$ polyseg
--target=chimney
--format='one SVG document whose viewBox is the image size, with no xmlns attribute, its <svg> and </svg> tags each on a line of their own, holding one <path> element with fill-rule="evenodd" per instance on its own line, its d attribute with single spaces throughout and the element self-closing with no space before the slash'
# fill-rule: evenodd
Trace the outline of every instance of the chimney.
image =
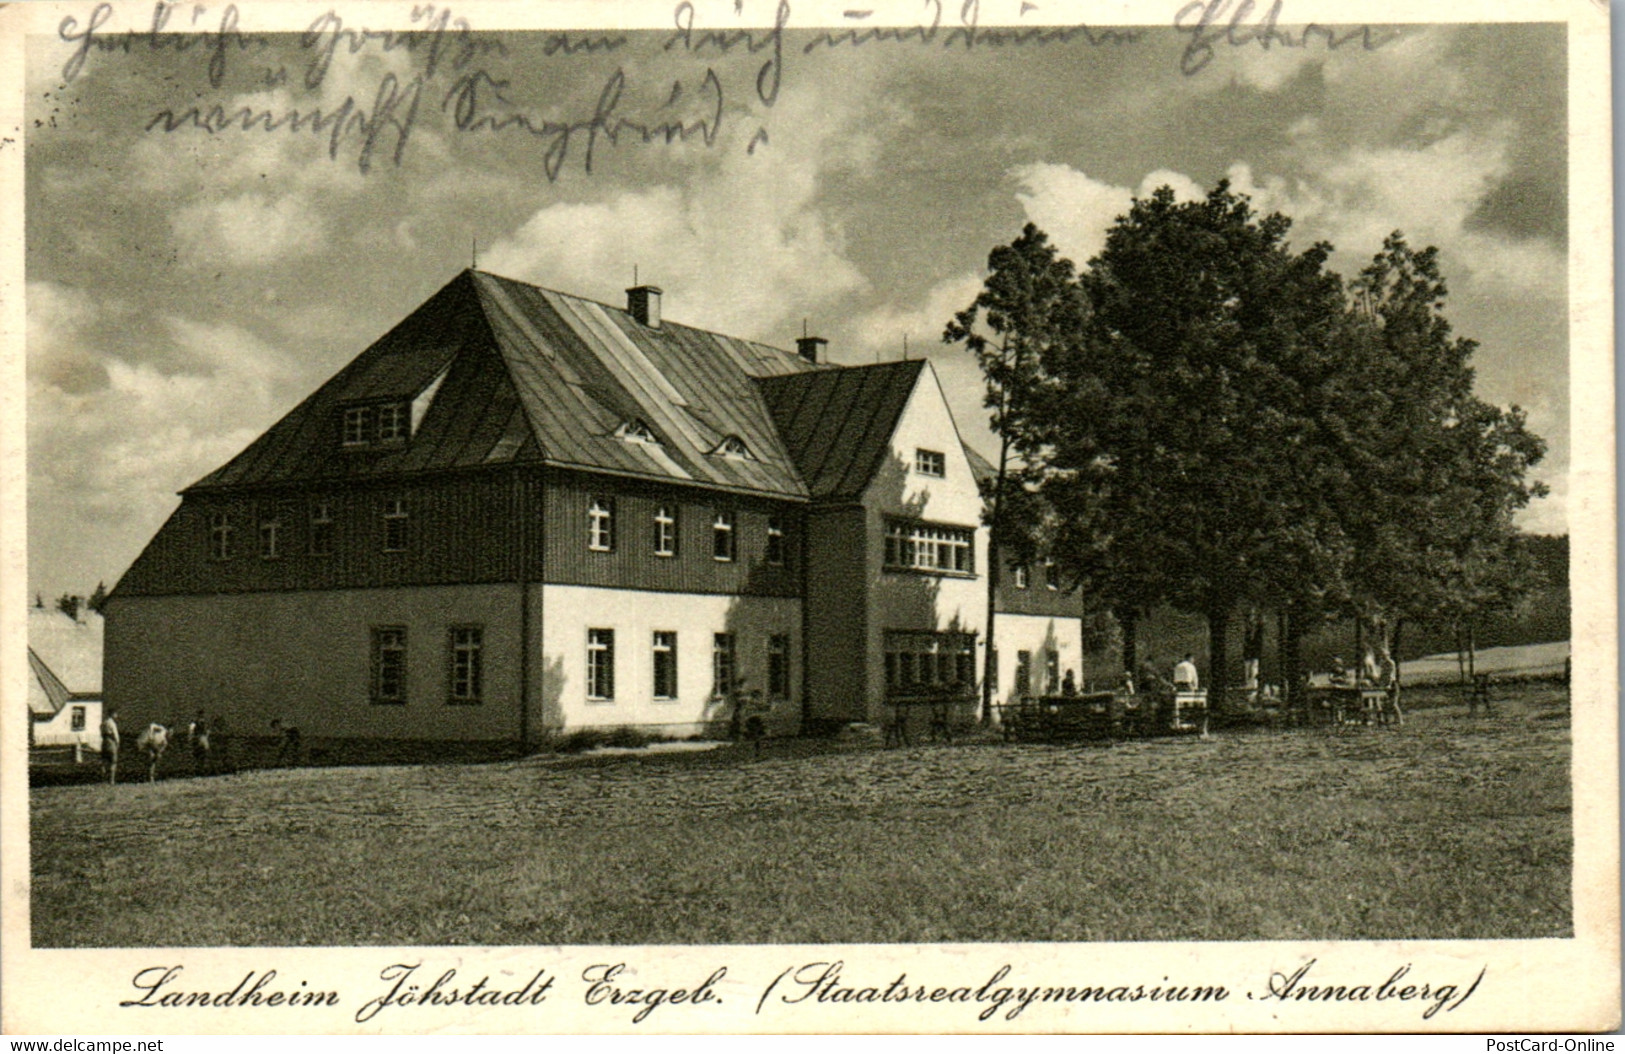
<svg viewBox="0 0 1625 1054">
<path fill-rule="evenodd" d="M 639 323 L 652 328 L 659 328 L 661 323 L 661 289 L 651 285 L 638 285 L 626 290 L 627 295 L 628 311 Z"/>
<path fill-rule="evenodd" d="M 810 363 L 819 363 L 823 357 L 822 347 L 829 343 L 826 339 L 814 336 L 804 336 L 797 339 L 797 345 L 800 356 Z"/>
</svg>

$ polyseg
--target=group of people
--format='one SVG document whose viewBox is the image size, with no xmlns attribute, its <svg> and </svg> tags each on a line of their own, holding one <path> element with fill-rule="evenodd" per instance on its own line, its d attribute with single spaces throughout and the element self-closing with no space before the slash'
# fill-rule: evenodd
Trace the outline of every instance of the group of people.
<svg viewBox="0 0 1625 1054">
<path fill-rule="evenodd" d="M 1143 692 L 1155 694 L 1165 694 L 1173 692 L 1194 692 L 1200 689 L 1200 680 L 1193 654 L 1188 653 L 1173 666 L 1171 681 L 1162 677 L 1153 658 L 1148 658 L 1140 661 L 1137 672 L 1125 670 L 1121 687 L 1122 694 L 1133 695 Z"/>
<path fill-rule="evenodd" d="M 216 774 L 231 771 L 230 742 L 224 732 L 224 719 L 217 714 L 211 721 L 200 709 L 185 728 L 185 742 L 191 753 L 193 775 Z M 123 742 L 116 709 L 108 709 L 104 714 L 100 727 L 102 767 L 109 783 L 116 783 Z M 175 729 L 179 726 L 168 726 L 155 722 L 143 729 L 136 743 L 137 750 L 148 760 L 150 778 L 155 778 L 158 763 L 173 738 L 178 738 Z M 271 734 L 277 746 L 276 765 L 299 764 L 302 759 L 302 737 L 298 728 L 274 719 L 270 722 Z"/>
<path fill-rule="evenodd" d="M 1395 681 L 1397 670 L 1396 664 L 1386 649 L 1382 650 L 1380 656 L 1368 647 L 1359 666 L 1346 665 L 1342 657 L 1333 657 L 1331 664 L 1330 681 L 1333 685 L 1391 687 Z"/>
</svg>

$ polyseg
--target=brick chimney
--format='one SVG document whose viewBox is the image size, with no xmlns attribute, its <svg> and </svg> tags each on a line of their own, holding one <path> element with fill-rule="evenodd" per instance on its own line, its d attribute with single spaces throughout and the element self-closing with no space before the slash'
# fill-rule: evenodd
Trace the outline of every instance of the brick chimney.
<svg viewBox="0 0 1625 1054">
<path fill-rule="evenodd" d="M 810 363 L 818 363 L 824 358 L 822 348 L 829 343 L 826 339 L 814 336 L 804 336 L 797 339 L 797 346 L 800 356 Z"/>
<path fill-rule="evenodd" d="M 627 290 L 627 310 L 639 323 L 652 328 L 659 328 L 661 324 L 661 303 L 662 289 L 651 285 L 638 285 Z"/>
</svg>

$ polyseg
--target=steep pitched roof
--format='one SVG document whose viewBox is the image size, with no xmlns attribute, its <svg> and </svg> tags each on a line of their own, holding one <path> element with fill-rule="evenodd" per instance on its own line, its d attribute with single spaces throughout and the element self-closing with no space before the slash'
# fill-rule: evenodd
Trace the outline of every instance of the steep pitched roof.
<svg viewBox="0 0 1625 1054">
<path fill-rule="evenodd" d="M 28 623 L 28 658 L 34 682 L 30 687 L 29 709 L 42 717 L 57 713 L 66 702 L 75 699 L 100 699 L 102 683 L 102 616 L 92 614 L 83 622 L 78 622 L 53 609 L 30 608 Z"/>
<path fill-rule="evenodd" d="M 525 461 L 796 497 L 808 492 L 751 379 L 819 370 L 790 352 L 665 321 L 657 329 L 642 325 L 624 310 L 472 270 L 463 272 L 228 463 L 198 482 L 192 489 L 357 477 Z M 409 443 L 397 447 L 347 451 L 337 440 L 343 407 L 365 401 L 425 399 L 433 396 Z M 728 437 L 737 437 L 748 456 L 718 454 Z M 655 441 L 638 437 L 645 428 Z"/>
<path fill-rule="evenodd" d="M 760 378 L 756 381 L 781 435 L 814 500 L 856 500 L 890 448 L 891 437 L 924 366 L 923 359 Z"/>
</svg>

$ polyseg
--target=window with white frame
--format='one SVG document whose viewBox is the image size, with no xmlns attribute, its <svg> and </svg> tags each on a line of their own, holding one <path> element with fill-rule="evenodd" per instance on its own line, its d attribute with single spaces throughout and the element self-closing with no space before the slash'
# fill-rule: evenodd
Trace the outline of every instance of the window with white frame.
<svg viewBox="0 0 1625 1054">
<path fill-rule="evenodd" d="M 672 505 L 660 505 L 654 514 L 653 549 L 655 555 L 663 557 L 673 557 L 677 554 L 678 538 L 678 523 L 677 508 Z"/>
<path fill-rule="evenodd" d="M 1029 570 L 1027 564 L 1023 563 L 1014 565 L 1012 569 L 1013 584 L 1015 588 L 1024 590 L 1029 588 Z"/>
<path fill-rule="evenodd" d="M 483 661 L 483 628 L 478 626 L 455 626 L 450 629 L 449 654 L 449 683 L 448 702 L 455 704 L 476 704 L 482 701 Z"/>
<path fill-rule="evenodd" d="M 945 456 L 943 452 L 921 448 L 916 450 L 915 461 L 916 474 L 939 478 L 945 477 Z"/>
<path fill-rule="evenodd" d="M 767 519 L 765 557 L 766 562 L 771 565 L 782 566 L 785 562 L 785 550 L 783 520 L 779 514 L 770 514 Z"/>
<path fill-rule="evenodd" d="M 887 691 L 892 694 L 904 694 L 947 689 L 968 690 L 975 685 L 975 635 L 970 633 L 893 630 L 884 633 L 884 665 Z"/>
<path fill-rule="evenodd" d="M 408 547 L 409 536 L 408 532 L 409 520 L 406 502 L 401 499 L 388 499 L 383 502 L 382 513 L 384 532 L 383 549 L 387 552 L 404 552 Z"/>
<path fill-rule="evenodd" d="M 365 446 L 371 442 L 374 434 L 374 421 L 373 408 L 369 406 L 347 407 L 343 413 L 343 445 L 347 447 Z"/>
<path fill-rule="evenodd" d="M 614 540 L 614 526 L 613 521 L 614 509 L 613 500 L 604 496 L 594 496 L 590 501 L 588 511 L 588 548 L 594 551 L 607 552 L 613 550 Z"/>
<path fill-rule="evenodd" d="M 327 556 L 332 554 L 333 538 L 333 516 L 331 503 L 323 499 L 311 503 L 310 515 L 309 553 L 313 556 Z"/>
<path fill-rule="evenodd" d="M 736 549 L 736 515 L 733 511 L 724 510 L 717 512 L 713 522 L 713 558 L 718 561 L 731 561 L 735 559 Z"/>
<path fill-rule="evenodd" d="M 377 438 L 379 442 L 395 442 L 404 441 L 408 436 L 410 429 L 410 409 L 407 403 L 386 403 L 377 407 Z"/>
<path fill-rule="evenodd" d="M 712 694 L 714 698 L 725 698 L 731 694 L 736 685 L 735 642 L 734 633 L 715 633 L 713 644 L 713 679 Z"/>
<path fill-rule="evenodd" d="M 770 698 L 776 700 L 788 699 L 791 694 L 790 655 L 790 636 L 786 634 L 774 634 L 769 637 L 768 658 L 768 690 Z"/>
<path fill-rule="evenodd" d="M 614 630 L 605 628 L 588 629 L 587 658 L 587 699 L 597 701 L 609 701 L 614 699 Z"/>
<path fill-rule="evenodd" d="M 1052 559 L 1045 559 L 1044 564 L 1044 580 L 1046 589 L 1054 591 L 1059 589 L 1060 578 L 1058 569 Z"/>
<path fill-rule="evenodd" d="M 81 705 L 72 706 L 70 722 L 70 731 L 75 732 L 82 732 L 86 730 L 87 724 L 87 714 L 86 707 Z"/>
<path fill-rule="evenodd" d="M 890 570 L 912 570 L 954 574 L 974 574 L 973 546 L 974 532 L 969 529 L 930 524 L 914 521 L 892 520 L 887 522 L 883 565 Z"/>
<path fill-rule="evenodd" d="M 209 555 L 212 560 L 226 560 L 232 557 L 232 538 L 233 528 L 228 513 L 221 511 L 209 514 Z"/>
<path fill-rule="evenodd" d="M 381 626 L 372 628 L 372 656 L 371 701 L 376 704 L 391 705 L 403 705 L 407 702 L 406 663 L 407 628 L 399 626 Z"/>
<path fill-rule="evenodd" d="M 677 633 L 673 631 L 653 631 L 653 697 L 658 700 L 670 700 L 678 697 L 677 657 Z"/>
<path fill-rule="evenodd" d="M 258 525 L 259 556 L 263 559 L 277 559 L 280 555 L 280 518 L 275 511 L 261 513 Z"/>
</svg>

